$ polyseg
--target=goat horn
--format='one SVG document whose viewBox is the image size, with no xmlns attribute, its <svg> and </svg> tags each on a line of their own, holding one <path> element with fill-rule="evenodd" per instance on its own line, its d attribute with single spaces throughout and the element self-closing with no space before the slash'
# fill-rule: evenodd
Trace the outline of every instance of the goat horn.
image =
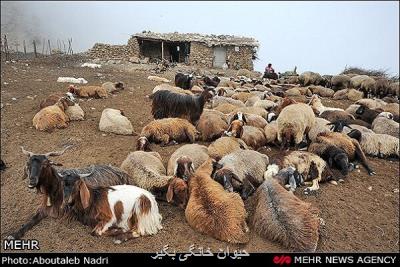
<svg viewBox="0 0 400 267">
<path fill-rule="evenodd" d="M 90 173 L 83 174 L 79 174 L 80 178 L 85 178 L 93 174 L 95 170 L 95 168 L 96 167 L 92 166 L 92 169 Z"/>
<path fill-rule="evenodd" d="M 22 150 L 22 152 L 23 154 L 29 156 L 30 158 L 33 154 L 34 156 L 34 153 L 29 151 L 27 151 L 21 146 L 20 146 Z"/>
<path fill-rule="evenodd" d="M 49 152 L 45 154 L 43 155 L 47 157 L 52 156 L 59 156 L 63 154 L 68 148 L 72 147 L 72 145 L 70 145 L 66 147 L 61 151 L 60 151 Z"/>
</svg>

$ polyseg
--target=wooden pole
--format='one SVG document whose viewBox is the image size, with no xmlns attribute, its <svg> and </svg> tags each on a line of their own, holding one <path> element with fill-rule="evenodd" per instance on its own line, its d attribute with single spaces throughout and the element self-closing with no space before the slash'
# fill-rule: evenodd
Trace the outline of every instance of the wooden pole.
<svg viewBox="0 0 400 267">
<path fill-rule="evenodd" d="M 161 46 L 162 58 L 162 62 L 164 59 L 164 43 L 162 40 Z"/>
<path fill-rule="evenodd" d="M 73 55 L 72 42 L 72 38 L 70 39 L 71 47 L 71 55 Z"/>
<path fill-rule="evenodd" d="M 26 56 L 26 44 L 24 39 L 23 42 L 24 53 Z"/>
<path fill-rule="evenodd" d="M 51 56 L 51 49 L 50 40 L 48 39 L 49 55 L 50 54 Z"/>
<path fill-rule="evenodd" d="M 42 55 L 44 55 L 45 49 L 44 51 L 45 47 L 45 39 L 43 39 L 42 46 Z"/>
<path fill-rule="evenodd" d="M 66 53 L 66 48 L 64 40 L 62 40 L 63 45 L 64 49 L 64 53 Z"/>
<path fill-rule="evenodd" d="M 33 40 L 33 45 L 35 57 L 37 57 L 36 44 L 35 40 Z"/>
<path fill-rule="evenodd" d="M 8 61 L 10 59 L 9 54 L 8 44 L 6 35 L 4 35 L 4 49 L 6 57 L 6 61 Z"/>
</svg>

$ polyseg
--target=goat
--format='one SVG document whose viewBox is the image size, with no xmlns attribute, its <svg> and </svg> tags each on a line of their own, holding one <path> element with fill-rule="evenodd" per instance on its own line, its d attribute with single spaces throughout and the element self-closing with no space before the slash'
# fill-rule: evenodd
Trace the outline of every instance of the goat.
<svg viewBox="0 0 400 267">
<path fill-rule="evenodd" d="M 187 75 L 182 73 L 177 73 L 175 76 L 175 85 L 183 89 L 189 90 L 192 86 L 193 75 L 191 74 Z"/>
<path fill-rule="evenodd" d="M 89 218 L 91 227 L 93 227 L 92 234 L 97 236 L 108 235 L 117 235 L 117 239 L 113 242 L 118 243 L 136 237 L 155 234 L 162 229 L 161 221 L 162 217 L 159 212 L 157 203 L 154 196 L 149 192 L 141 188 L 131 185 L 119 185 L 107 187 L 94 187 L 87 184 L 83 179 L 79 179 L 75 184 L 68 202 L 70 209 L 74 211 L 75 218 L 84 217 Z M 120 228 L 122 230 L 117 234 L 111 232 L 111 226 Z"/>
<path fill-rule="evenodd" d="M 171 117 L 185 118 L 194 124 L 198 121 L 203 110 L 205 103 L 210 100 L 213 96 L 212 90 L 204 90 L 200 95 L 196 96 L 190 96 L 186 95 L 178 94 L 165 90 L 160 90 L 155 93 L 151 96 L 152 100 L 152 114 L 155 119 L 161 119 Z"/>
</svg>

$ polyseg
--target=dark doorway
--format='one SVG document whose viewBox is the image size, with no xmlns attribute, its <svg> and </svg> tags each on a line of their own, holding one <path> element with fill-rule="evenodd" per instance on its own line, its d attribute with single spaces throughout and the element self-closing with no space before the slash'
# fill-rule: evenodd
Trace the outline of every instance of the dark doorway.
<svg viewBox="0 0 400 267">
<path fill-rule="evenodd" d="M 180 63 L 187 62 L 190 51 L 190 43 L 186 42 L 170 42 L 166 43 L 166 47 L 168 47 L 169 59 L 172 62 Z"/>
</svg>

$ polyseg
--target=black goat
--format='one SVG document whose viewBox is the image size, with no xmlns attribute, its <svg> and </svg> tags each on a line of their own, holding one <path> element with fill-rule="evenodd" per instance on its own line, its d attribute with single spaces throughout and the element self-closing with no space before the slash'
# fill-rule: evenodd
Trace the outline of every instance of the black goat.
<svg viewBox="0 0 400 267">
<path fill-rule="evenodd" d="M 192 85 L 193 76 L 192 74 L 186 75 L 188 74 L 178 73 L 175 76 L 175 85 L 180 88 L 188 90 L 191 89 Z"/>
<path fill-rule="evenodd" d="M 193 96 L 174 93 L 166 90 L 162 90 L 158 91 L 151 96 L 152 102 L 152 114 L 154 119 L 173 118 L 181 118 L 189 120 L 191 123 L 195 124 L 199 119 L 203 111 L 204 106 L 207 101 L 213 97 L 213 90 L 208 90 L 207 88 L 199 95 Z"/>
<path fill-rule="evenodd" d="M 217 87 L 220 81 L 221 80 L 217 77 L 216 76 L 212 78 L 212 79 L 207 76 L 206 75 L 203 79 L 203 80 L 205 84 L 205 85 L 213 87 Z"/>
</svg>

